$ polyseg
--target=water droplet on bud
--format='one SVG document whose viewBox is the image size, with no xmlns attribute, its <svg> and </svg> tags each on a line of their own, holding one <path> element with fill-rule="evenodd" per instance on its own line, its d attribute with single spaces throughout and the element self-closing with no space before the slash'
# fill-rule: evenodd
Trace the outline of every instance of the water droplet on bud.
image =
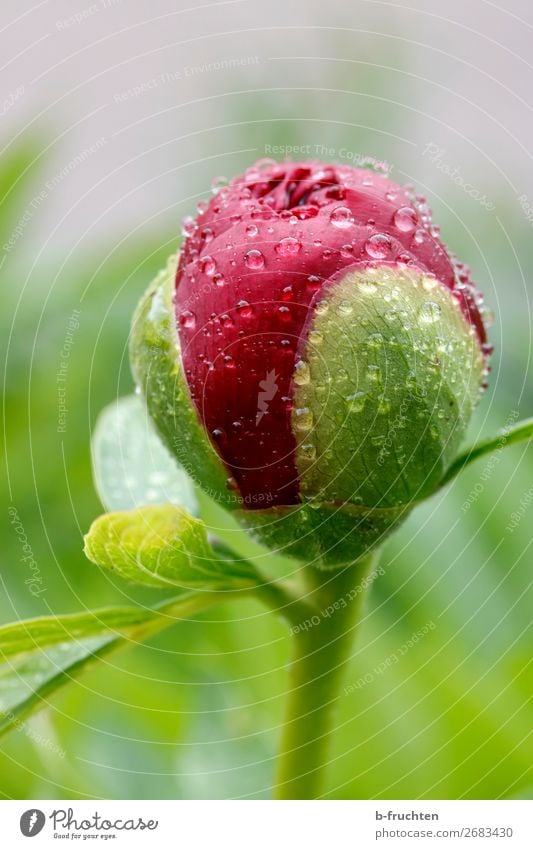
<svg viewBox="0 0 533 849">
<path fill-rule="evenodd" d="M 402 232 L 410 232 L 416 227 L 418 220 L 415 210 L 410 207 L 400 207 L 393 216 L 394 225 Z"/>
<path fill-rule="evenodd" d="M 340 229 L 345 229 L 351 227 L 354 222 L 353 216 L 350 209 L 346 207 L 340 206 L 333 210 L 330 216 L 330 221 L 332 225 Z"/>
<path fill-rule="evenodd" d="M 293 377 L 294 382 L 299 386 L 305 385 L 309 384 L 310 380 L 310 372 L 308 364 L 305 361 L 301 360 L 295 364 L 295 371 Z"/>
<path fill-rule="evenodd" d="M 299 446 L 300 457 L 306 461 L 311 462 L 316 459 L 316 448 L 314 444 L 310 443 L 306 443 Z"/>
<path fill-rule="evenodd" d="M 253 314 L 253 309 L 251 305 L 245 300 L 240 300 L 237 305 L 237 309 L 240 315 L 244 318 L 250 318 Z"/>
<path fill-rule="evenodd" d="M 426 324 L 433 324 L 440 320 L 442 311 L 440 305 L 432 301 L 428 301 L 423 304 L 419 312 L 419 320 Z"/>
<path fill-rule="evenodd" d="M 372 295 L 377 292 L 377 288 L 376 284 L 371 281 L 363 279 L 359 284 L 362 293 L 368 295 Z"/>
<path fill-rule="evenodd" d="M 389 237 L 385 234 L 378 233 L 370 237 L 365 243 L 365 250 L 368 255 L 374 259 L 383 259 L 387 257 L 391 249 L 391 242 Z"/>
<path fill-rule="evenodd" d="M 277 311 L 278 314 L 281 321 L 285 323 L 289 323 L 292 319 L 292 314 L 288 306 L 280 306 Z"/>
<path fill-rule="evenodd" d="M 278 242 L 275 247 L 275 250 L 278 255 L 284 257 L 292 257 L 297 255 L 301 248 L 301 244 L 298 239 L 291 237 L 285 237 Z"/>
<path fill-rule="evenodd" d="M 377 412 L 380 414 L 386 414 L 390 412 L 391 406 L 390 401 L 382 396 L 379 397 L 377 408 Z"/>
<path fill-rule="evenodd" d="M 191 328 L 195 327 L 196 321 L 196 317 L 194 313 L 189 310 L 182 312 L 179 317 L 179 321 L 180 325 L 186 328 Z"/>
<path fill-rule="evenodd" d="M 245 263 L 248 268 L 255 270 L 259 270 L 263 268 L 265 264 L 265 260 L 263 255 L 260 250 L 253 249 L 247 252 L 245 256 Z"/>
<path fill-rule="evenodd" d="M 311 430 L 313 423 L 313 413 L 306 407 L 303 407 L 294 409 L 294 426 L 296 431 L 305 432 Z"/>
<path fill-rule="evenodd" d="M 190 216 L 188 216 L 183 219 L 182 226 L 182 235 L 186 238 L 192 236 L 197 228 L 196 221 Z"/>
<path fill-rule="evenodd" d="M 361 412 L 364 408 L 366 400 L 367 392 L 363 391 L 360 391 L 346 397 L 346 401 L 348 406 L 348 411 L 351 413 L 357 413 Z"/>
<path fill-rule="evenodd" d="M 382 345 L 384 340 L 382 334 L 378 332 L 371 334 L 367 337 L 367 345 L 372 348 L 378 348 Z"/>
<path fill-rule="evenodd" d="M 200 259 L 200 271 L 208 276 L 213 276 L 216 270 L 216 261 L 210 256 L 205 256 Z"/>
<path fill-rule="evenodd" d="M 221 188 L 223 188 L 228 185 L 228 179 L 224 176 L 216 176 L 211 182 L 211 187 L 212 191 L 215 195 L 219 192 Z"/>
<path fill-rule="evenodd" d="M 309 334 L 309 341 L 312 345 L 317 346 L 321 345 L 323 341 L 323 337 L 322 333 L 318 330 L 311 330 Z"/>
</svg>

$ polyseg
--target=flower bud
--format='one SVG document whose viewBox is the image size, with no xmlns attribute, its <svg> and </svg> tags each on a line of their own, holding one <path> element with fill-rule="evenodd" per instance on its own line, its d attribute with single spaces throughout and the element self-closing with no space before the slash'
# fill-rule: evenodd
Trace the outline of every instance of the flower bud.
<svg viewBox="0 0 533 849">
<path fill-rule="evenodd" d="M 314 162 L 278 164 L 266 160 L 218 191 L 185 226 L 185 241 L 176 269 L 174 261 L 156 280 L 139 306 L 133 326 L 131 354 L 134 374 L 145 395 L 151 415 L 172 453 L 206 491 L 230 510 L 267 545 L 324 567 L 352 561 L 380 542 L 417 502 L 434 493 L 456 455 L 486 374 L 486 339 L 481 297 L 470 280 L 468 269 L 453 259 L 440 240 L 424 200 L 377 172 Z"/>
</svg>

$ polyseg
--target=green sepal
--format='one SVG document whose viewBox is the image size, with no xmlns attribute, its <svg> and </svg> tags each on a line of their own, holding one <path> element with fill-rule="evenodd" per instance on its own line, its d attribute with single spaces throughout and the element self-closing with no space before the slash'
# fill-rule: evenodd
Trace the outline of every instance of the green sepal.
<svg viewBox="0 0 533 849">
<path fill-rule="evenodd" d="M 297 443 L 296 458 L 302 498 L 320 502 L 353 503 L 368 508 L 393 508 L 418 502 L 434 493 L 455 458 L 480 392 L 484 360 L 479 342 L 451 293 L 434 278 L 413 269 L 379 266 L 349 272 L 320 293 L 295 370 L 292 424 Z"/>
<path fill-rule="evenodd" d="M 320 569 L 332 569 L 353 563 L 373 549 L 377 549 L 391 531 L 398 527 L 410 512 L 411 506 L 381 509 L 370 509 L 355 505 L 322 503 L 270 508 L 266 510 L 239 511 L 237 517 L 252 536 L 272 550 Z"/>
<path fill-rule="evenodd" d="M 146 401 L 149 412 L 164 443 L 188 475 L 212 497 L 228 509 L 235 509 L 239 502 L 232 497 L 227 485 L 230 475 L 205 432 L 192 401 L 183 371 L 173 300 L 177 257 L 172 257 L 165 268 L 150 285 L 139 303 L 133 319 L 130 344 L 130 360 L 134 378 Z"/>
</svg>

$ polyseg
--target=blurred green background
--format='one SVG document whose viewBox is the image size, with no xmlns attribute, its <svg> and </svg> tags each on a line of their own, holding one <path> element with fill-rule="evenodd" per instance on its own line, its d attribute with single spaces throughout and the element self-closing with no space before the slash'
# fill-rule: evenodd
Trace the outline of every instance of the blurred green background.
<svg viewBox="0 0 533 849">
<path fill-rule="evenodd" d="M 495 315 L 491 336 L 496 348 L 490 385 L 471 427 L 470 442 L 532 413 L 530 273 L 533 244 L 527 206 L 533 199 L 527 121 L 532 91 L 524 21 L 532 9 L 517 2 L 504 11 L 473 2 L 468 16 L 460 3 L 452 3 L 444 21 L 435 2 L 409 10 L 381 3 L 329 4 L 327 10 L 275 1 L 267 14 L 254 2 L 216 4 L 206 12 L 142 1 L 135 9 L 119 3 L 89 13 L 82 3 L 50 3 L 18 23 L 15 3 L 6 3 L 5 49 L 11 76 L 5 78 L 0 179 L 1 342 L 4 358 L 5 496 L 0 621 L 113 604 L 157 601 L 161 595 L 118 585 L 84 559 L 81 536 L 101 509 L 91 478 L 90 435 L 100 408 L 133 388 L 126 353 L 131 311 L 147 283 L 177 245 L 181 218 L 208 194 L 212 176 L 237 173 L 273 145 L 325 146 L 332 161 L 367 155 L 390 162 L 393 180 L 415 182 L 428 197 L 446 242 L 469 264 Z M 330 798 L 532 798 L 531 549 L 531 496 L 533 449 L 519 445 L 500 453 L 490 467 L 482 460 L 416 513 L 383 550 L 384 575 L 373 584 L 358 646 L 346 682 L 348 690 L 340 702 L 328 787 Z M 48 708 L 2 741 L 0 791 L 3 798 L 268 798 L 282 705 L 289 640 L 283 624 L 253 603 L 222 606 L 103 663 L 54 698 Z M 34 598 L 25 582 L 28 572 L 6 511 L 15 506 L 41 572 L 43 592 Z M 58 432 L 58 371 L 72 310 L 81 311 L 68 357 L 65 428 Z"/>
</svg>

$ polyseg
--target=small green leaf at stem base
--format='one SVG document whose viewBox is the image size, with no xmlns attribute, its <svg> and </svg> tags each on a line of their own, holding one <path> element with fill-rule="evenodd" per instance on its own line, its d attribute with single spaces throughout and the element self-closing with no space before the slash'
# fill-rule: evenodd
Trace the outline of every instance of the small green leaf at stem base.
<svg viewBox="0 0 533 849">
<path fill-rule="evenodd" d="M 256 575 L 246 561 L 225 561 L 217 557 L 208 542 L 206 528 L 202 521 L 193 517 L 183 509 L 170 504 L 162 505 L 149 505 L 130 511 L 104 514 L 93 523 L 85 539 L 85 553 L 91 561 L 102 567 L 110 569 L 131 582 L 162 588 L 176 587 L 183 588 L 248 588 L 256 582 Z"/>
</svg>

